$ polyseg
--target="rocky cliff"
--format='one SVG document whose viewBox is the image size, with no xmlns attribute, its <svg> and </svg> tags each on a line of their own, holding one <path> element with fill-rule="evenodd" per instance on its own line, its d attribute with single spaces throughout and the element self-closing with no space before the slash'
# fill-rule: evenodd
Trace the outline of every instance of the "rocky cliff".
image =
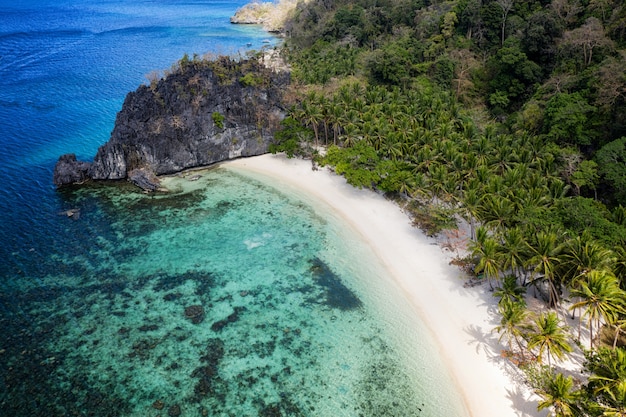
<svg viewBox="0 0 626 417">
<path fill-rule="evenodd" d="M 282 93 L 289 82 L 289 74 L 270 69 L 261 63 L 262 57 L 239 61 L 224 57 L 209 61 L 184 57 L 170 74 L 159 80 L 152 80 L 150 85 L 143 85 L 135 91 L 128 94 L 118 115 L 109 141 L 100 147 L 92 163 L 77 161 L 73 154 L 63 155 L 56 164 L 53 181 L 58 186 L 84 182 L 90 180 L 106 180 L 129 179 L 145 189 L 152 190 L 158 186 L 157 175 L 174 173 L 189 168 L 208 165 L 229 159 L 266 153 L 275 132 L 284 116 Z"/>
</svg>

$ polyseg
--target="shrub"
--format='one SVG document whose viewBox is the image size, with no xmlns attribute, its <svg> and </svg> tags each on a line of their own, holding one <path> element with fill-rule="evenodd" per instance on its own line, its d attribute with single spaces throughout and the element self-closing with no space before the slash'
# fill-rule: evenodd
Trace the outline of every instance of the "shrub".
<svg viewBox="0 0 626 417">
<path fill-rule="evenodd" d="M 224 120 L 225 118 L 221 113 L 217 112 L 213 112 L 212 115 L 212 119 L 215 124 L 218 128 L 223 129 L 224 127 Z"/>
</svg>

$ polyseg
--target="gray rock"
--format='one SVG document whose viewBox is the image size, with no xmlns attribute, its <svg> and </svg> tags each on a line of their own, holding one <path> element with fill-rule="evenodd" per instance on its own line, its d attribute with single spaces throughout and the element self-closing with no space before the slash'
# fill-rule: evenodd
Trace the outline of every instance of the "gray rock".
<svg viewBox="0 0 626 417">
<path fill-rule="evenodd" d="M 151 171 L 147 169 L 140 168 L 132 170 L 128 173 L 128 180 L 144 190 L 153 192 L 158 190 L 160 186 L 160 181 L 156 175 Z"/>
<path fill-rule="evenodd" d="M 142 85 L 135 91 L 128 94 L 118 115 L 109 141 L 100 147 L 92 164 L 76 161 L 75 155 L 62 155 L 55 168 L 54 183 L 58 186 L 83 182 L 88 179 L 99 180 L 114 180 L 129 179 L 129 173 L 134 172 L 133 182 L 147 190 L 155 190 L 152 176 L 178 172 L 190 168 L 209 165 L 230 159 L 267 153 L 274 134 L 285 114 L 282 104 L 282 93 L 289 81 L 289 73 L 277 72 L 265 67 L 256 59 L 237 61 L 222 57 L 215 61 L 187 60 L 173 73 L 149 86 Z"/>
<path fill-rule="evenodd" d="M 89 173 L 91 165 L 90 163 L 77 161 L 75 154 L 65 154 L 60 157 L 55 167 L 53 175 L 53 181 L 55 185 L 74 184 L 78 184 L 87 181 L 90 177 Z"/>
</svg>

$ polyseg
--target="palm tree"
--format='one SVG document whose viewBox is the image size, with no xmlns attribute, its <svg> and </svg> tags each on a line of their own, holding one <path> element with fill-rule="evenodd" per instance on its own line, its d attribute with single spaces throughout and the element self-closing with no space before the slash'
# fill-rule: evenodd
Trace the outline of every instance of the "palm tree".
<svg viewBox="0 0 626 417">
<path fill-rule="evenodd" d="M 501 259 L 497 241 L 493 238 L 489 236 L 486 236 L 473 242 L 472 241 L 470 249 L 472 253 L 472 256 L 479 259 L 477 264 L 474 269 L 477 273 L 483 272 L 488 280 L 490 285 L 490 289 L 493 290 L 492 280 L 497 280 L 501 269 Z M 483 231 L 479 227 L 478 235 Z"/>
<path fill-rule="evenodd" d="M 477 188 L 473 188 L 467 187 L 464 192 L 463 201 L 463 207 L 466 219 L 469 223 L 470 229 L 470 239 L 474 242 L 476 239 L 476 221 L 478 218 L 479 204 L 480 198 L 479 200 L 478 192 Z"/>
<path fill-rule="evenodd" d="M 535 391 L 541 398 L 537 408 L 539 411 L 549 407 L 553 408 L 553 417 L 571 417 L 579 415 L 578 410 L 577 401 L 581 394 L 577 391 L 573 391 L 573 379 L 571 376 L 565 377 L 563 374 L 559 373 L 550 378 L 544 387 Z"/>
<path fill-rule="evenodd" d="M 619 287 L 617 279 L 612 272 L 601 270 L 595 270 L 587 273 L 587 279 L 581 282 L 580 288 L 572 290 L 573 295 L 580 297 L 580 301 L 572 305 L 571 308 L 585 308 L 581 318 L 586 317 L 589 324 L 590 338 L 590 347 L 593 348 L 593 327 L 594 321 L 599 328 L 601 319 L 603 319 L 608 324 L 616 322 L 619 317 L 619 313 L 625 312 L 625 298 L 624 293 Z"/>
<path fill-rule="evenodd" d="M 597 397 L 598 402 L 597 406 L 603 412 L 602 416 L 622 417 L 626 415 L 626 350 L 619 348 L 614 349 L 600 348 L 589 362 L 589 368 L 592 374 L 589 378 L 589 386 Z"/>
<path fill-rule="evenodd" d="M 598 404 L 598 408 L 600 408 L 602 412 L 602 417 L 626 417 L 626 381 L 621 381 L 621 383 L 612 388 L 606 392 L 607 396 L 609 397 L 612 404 Z"/>
<path fill-rule="evenodd" d="M 616 259 L 614 267 L 614 271 L 615 275 L 619 278 L 622 289 L 626 290 L 626 246 L 619 246 L 614 249 Z"/>
<path fill-rule="evenodd" d="M 529 245 L 532 255 L 529 260 L 529 264 L 534 266 L 534 272 L 541 274 L 538 278 L 533 279 L 533 283 L 539 279 L 545 280 L 548 284 L 549 294 L 549 305 L 554 308 L 558 306 L 560 299 L 560 293 L 559 289 L 560 285 L 556 283 L 554 271 L 559 259 L 560 248 L 557 244 L 557 237 L 556 233 L 549 231 L 539 231 L 536 235 L 535 244 Z"/>
<path fill-rule="evenodd" d="M 572 352 L 572 348 L 567 342 L 567 334 L 565 330 L 560 324 L 557 314 L 553 310 L 546 313 L 543 313 L 534 320 L 535 328 L 529 335 L 528 346 L 531 350 L 537 348 L 539 361 L 541 362 L 544 353 L 547 353 L 548 360 L 548 364 L 551 368 L 551 357 L 553 356 L 558 359 L 562 359 L 566 353 Z"/>
<path fill-rule="evenodd" d="M 515 205 L 506 197 L 501 196 L 498 192 L 494 192 L 490 189 L 489 193 L 485 194 L 482 203 L 481 217 L 484 221 L 486 226 L 499 231 L 504 230 L 512 219 L 515 211 Z M 489 182 L 488 186 L 495 186 L 498 182 L 494 180 Z M 500 177 L 491 177 L 494 178 L 502 178 Z"/>
<path fill-rule="evenodd" d="M 500 324 L 493 330 L 501 334 L 499 341 L 506 336 L 509 347 L 509 351 L 513 352 L 512 343 L 515 341 L 520 351 L 523 360 L 525 360 L 524 355 L 524 348 L 521 342 L 524 336 L 531 328 L 529 321 L 530 314 L 523 303 L 507 300 L 504 302 L 499 304 L 498 308 L 501 314 Z"/>
<path fill-rule="evenodd" d="M 528 246 L 522 230 L 518 227 L 514 227 L 505 229 L 502 234 L 502 242 L 503 270 L 510 270 L 513 275 L 521 279 L 521 273 L 525 262 L 528 257 Z M 525 278 L 521 281 L 523 286 L 525 283 Z"/>
<path fill-rule="evenodd" d="M 315 95 L 313 94 L 310 100 L 304 100 L 301 105 L 302 106 L 302 110 L 300 114 L 300 117 L 305 126 L 311 127 L 313 129 L 315 137 L 315 147 L 319 146 L 319 125 L 322 120 L 323 116 L 321 111 L 318 105 L 313 102 Z"/>
<path fill-rule="evenodd" d="M 610 270 L 615 260 L 613 252 L 584 234 L 567 241 L 563 248 L 559 270 L 561 276 L 562 282 L 571 283 L 573 287 L 577 286 L 577 280 L 585 277 L 591 270 Z"/>
<path fill-rule="evenodd" d="M 615 260 L 613 252 L 607 249 L 596 241 L 583 234 L 567 241 L 563 248 L 557 273 L 559 274 L 561 282 L 567 283 L 571 291 L 579 290 L 581 282 L 585 280 L 588 273 L 594 270 L 610 270 Z M 572 320 L 575 315 L 575 309 L 572 309 Z M 580 337 L 580 325 L 579 327 L 579 339 Z"/>
<path fill-rule="evenodd" d="M 501 297 L 498 303 L 499 305 L 508 302 L 521 303 L 525 304 L 524 299 L 524 295 L 526 291 L 525 287 L 518 285 L 517 278 L 513 275 L 506 275 L 502 281 L 502 285 L 499 287 L 497 287 L 494 293 L 494 297 Z"/>
</svg>

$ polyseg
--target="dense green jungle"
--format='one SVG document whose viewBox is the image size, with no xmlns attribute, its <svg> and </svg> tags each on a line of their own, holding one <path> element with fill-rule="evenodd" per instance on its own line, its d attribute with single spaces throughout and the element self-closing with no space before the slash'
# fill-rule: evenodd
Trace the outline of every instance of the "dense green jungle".
<svg viewBox="0 0 626 417">
<path fill-rule="evenodd" d="M 313 0 L 298 3 L 283 25 L 285 40 L 281 52 L 292 68 L 293 88 L 289 95 L 291 108 L 272 147 L 274 152 L 310 156 L 319 164 L 330 166 L 354 186 L 375 189 L 398 201 L 426 233 L 457 235 L 461 221 L 469 228 L 468 256 L 456 260 L 497 296 L 501 322 L 496 329 L 507 348 L 508 358 L 525 370 L 531 385 L 540 398 L 538 409 L 548 408 L 554 416 L 626 416 L 626 126 L 626 5 L 620 0 L 467 0 L 445 1 L 413 0 Z M 575 348 L 584 350 L 586 360 L 579 375 L 565 377 L 558 365 Z M 537 313 L 526 308 L 525 292 L 544 299 L 548 312 Z M 565 325 L 569 313 L 579 321 L 575 329 Z"/>
</svg>

